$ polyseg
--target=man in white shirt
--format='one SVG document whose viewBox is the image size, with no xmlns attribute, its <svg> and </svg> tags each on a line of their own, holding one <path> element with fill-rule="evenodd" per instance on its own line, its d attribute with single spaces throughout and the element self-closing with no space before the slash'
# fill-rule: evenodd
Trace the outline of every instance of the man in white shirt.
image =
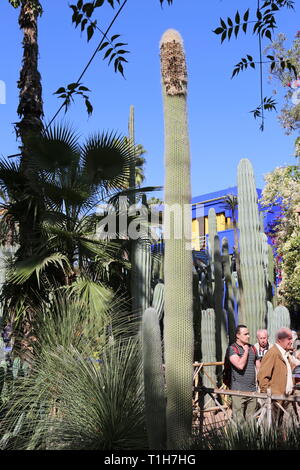
<svg viewBox="0 0 300 470">
<path fill-rule="evenodd" d="M 257 332 L 257 338 L 258 342 L 254 344 L 255 349 L 256 347 L 257 355 L 259 360 L 262 360 L 263 357 L 267 352 L 273 345 L 274 344 L 269 343 L 268 338 L 268 333 L 266 329 L 259 329 Z"/>
</svg>

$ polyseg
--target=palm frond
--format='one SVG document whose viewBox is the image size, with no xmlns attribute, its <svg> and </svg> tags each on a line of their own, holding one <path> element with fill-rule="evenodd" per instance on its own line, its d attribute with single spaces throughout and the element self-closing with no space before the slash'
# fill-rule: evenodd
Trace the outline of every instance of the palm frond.
<svg viewBox="0 0 300 470">
<path fill-rule="evenodd" d="M 49 255 L 35 255 L 23 261 L 20 261 L 15 264 L 14 270 L 8 273 L 8 281 L 14 283 L 18 284 L 22 284 L 26 282 L 31 276 L 35 274 L 39 286 L 40 283 L 40 275 L 49 265 L 53 265 L 60 268 L 64 273 L 71 269 L 69 263 L 68 258 L 64 254 L 60 253 L 53 253 Z"/>
</svg>

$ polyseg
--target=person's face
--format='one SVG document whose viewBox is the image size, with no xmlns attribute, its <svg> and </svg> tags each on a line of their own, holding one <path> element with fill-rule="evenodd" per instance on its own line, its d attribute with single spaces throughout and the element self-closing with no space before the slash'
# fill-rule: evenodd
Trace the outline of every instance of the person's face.
<svg viewBox="0 0 300 470">
<path fill-rule="evenodd" d="M 292 334 L 290 334 L 285 338 L 281 338 L 283 339 L 278 340 L 278 342 L 281 347 L 287 351 L 292 350 L 293 348 L 292 342 L 293 342 Z"/>
<path fill-rule="evenodd" d="M 237 335 L 237 339 L 243 344 L 247 344 L 249 343 L 249 339 L 250 337 L 248 328 L 241 328 L 239 333 Z"/>
<path fill-rule="evenodd" d="M 258 342 L 261 348 L 265 348 L 267 346 L 268 342 L 268 337 L 267 333 L 259 333 L 257 336 Z"/>
</svg>

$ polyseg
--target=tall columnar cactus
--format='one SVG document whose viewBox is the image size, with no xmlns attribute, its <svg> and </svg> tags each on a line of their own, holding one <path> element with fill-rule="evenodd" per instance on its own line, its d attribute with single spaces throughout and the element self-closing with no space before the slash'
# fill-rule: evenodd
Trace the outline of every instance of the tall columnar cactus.
<svg viewBox="0 0 300 470">
<path fill-rule="evenodd" d="M 238 192 L 239 214 L 240 248 L 241 278 L 242 276 L 245 311 L 245 320 L 250 332 L 250 341 L 254 341 L 256 337 L 256 333 L 257 329 L 265 327 L 265 317 L 267 308 L 266 299 L 266 291 L 262 249 L 262 241 L 260 231 L 260 221 L 257 200 L 257 195 L 252 165 L 248 159 L 242 159 L 238 166 Z"/>
<path fill-rule="evenodd" d="M 151 249 L 150 242 L 148 238 L 148 233 L 144 233 L 146 234 L 137 240 L 131 240 L 131 262 L 132 268 L 131 279 L 132 309 L 133 313 L 141 315 L 150 304 L 151 290 Z M 134 107 L 130 105 L 130 111 L 128 127 L 129 135 L 129 141 L 133 157 L 135 157 L 135 141 L 134 118 Z M 135 158 L 133 158 L 130 168 L 129 179 L 129 185 L 131 189 L 134 189 L 136 185 L 135 180 Z M 132 205 L 136 202 L 134 193 L 129 196 L 129 204 Z M 147 202 L 143 202 L 146 211 Z"/>
<path fill-rule="evenodd" d="M 219 236 L 215 234 L 214 239 L 213 251 L 214 253 L 214 275 L 215 279 L 214 286 L 214 307 L 216 319 L 216 357 L 217 361 L 222 361 L 224 357 L 226 349 L 228 345 L 228 339 L 226 329 L 226 324 L 225 313 L 223 307 L 223 290 L 222 267 L 222 263 L 220 249 L 220 243 Z"/>
<path fill-rule="evenodd" d="M 222 237 L 222 247 L 223 267 L 225 282 L 226 289 L 225 302 L 225 308 L 227 311 L 228 325 L 228 329 L 229 343 L 234 342 L 235 338 L 235 329 L 234 306 L 235 301 L 234 296 L 234 292 L 232 282 L 232 276 L 230 268 L 229 253 L 228 241 L 226 237 Z"/>
<path fill-rule="evenodd" d="M 210 309 L 202 310 L 201 315 L 201 345 L 202 355 L 201 362 L 216 362 L 216 343 L 215 339 L 216 325 L 216 319 L 214 309 Z M 216 386 L 217 380 L 216 371 L 215 367 L 209 367 L 209 370 L 205 369 L 210 377 L 211 377 L 212 381 L 203 373 L 203 385 L 209 388 Z"/>
<path fill-rule="evenodd" d="M 192 254 L 187 247 L 187 240 L 191 242 L 191 227 L 190 220 L 186 223 L 175 215 L 171 213 L 169 236 L 165 241 L 165 306 L 164 329 L 165 357 L 167 396 L 167 448 L 172 449 L 179 449 L 191 434 L 192 414 L 193 348 L 194 344 L 193 329 Z M 160 49 L 164 110 L 165 136 L 165 210 L 175 206 L 180 207 L 183 216 L 185 205 L 190 205 L 191 196 L 190 181 L 190 156 L 187 117 L 187 75 L 185 57 L 182 38 L 176 30 L 167 30 L 161 38 Z M 182 237 L 176 237 L 174 232 L 175 222 L 182 233 Z"/>
<path fill-rule="evenodd" d="M 164 449 L 166 444 L 166 404 L 165 387 L 163 371 L 161 337 L 158 314 L 154 308 L 151 307 L 146 309 L 143 315 L 142 328 L 143 354 L 144 387 L 145 399 L 146 421 L 148 440 L 150 449 Z"/>
<path fill-rule="evenodd" d="M 208 246 L 209 258 L 211 269 L 212 280 L 214 280 L 214 245 L 215 235 L 217 235 L 217 224 L 216 213 L 214 208 L 210 208 L 209 210 L 208 217 L 208 235 L 209 233 L 208 242 Z"/>
<path fill-rule="evenodd" d="M 268 303 L 267 326 L 269 337 L 270 342 L 273 343 L 275 342 L 275 335 L 277 330 L 283 327 L 290 328 L 290 316 L 289 311 L 286 307 L 282 306 L 278 306 L 273 310 L 272 304 L 269 301 Z"/>
<path fill-rule="evenodd" d="M 201 306 L 200 295 L 199 280 L 199 276 L 197 271 L 195 267 L 193 267 L 193 312 L 194 334 L 195 339 L 194 348 L 194 361 L 199 361 L 201 357 Z"/>
</svg>

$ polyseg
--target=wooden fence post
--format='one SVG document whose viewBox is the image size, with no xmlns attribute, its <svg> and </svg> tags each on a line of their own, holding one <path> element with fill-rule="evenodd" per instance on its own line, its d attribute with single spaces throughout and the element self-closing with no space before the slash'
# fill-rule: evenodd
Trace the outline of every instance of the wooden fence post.
<svg viewBox="0 0 300 470">
<path fill-rule="evenodd" d="M 267 426 L 270 430 L 272 423 L 272 405 L 271 390 L 269 387 L 267 390 L 267 397 L 266 401 L 267 401 L 266 405 L 267 411 Z"/>
</svg>

